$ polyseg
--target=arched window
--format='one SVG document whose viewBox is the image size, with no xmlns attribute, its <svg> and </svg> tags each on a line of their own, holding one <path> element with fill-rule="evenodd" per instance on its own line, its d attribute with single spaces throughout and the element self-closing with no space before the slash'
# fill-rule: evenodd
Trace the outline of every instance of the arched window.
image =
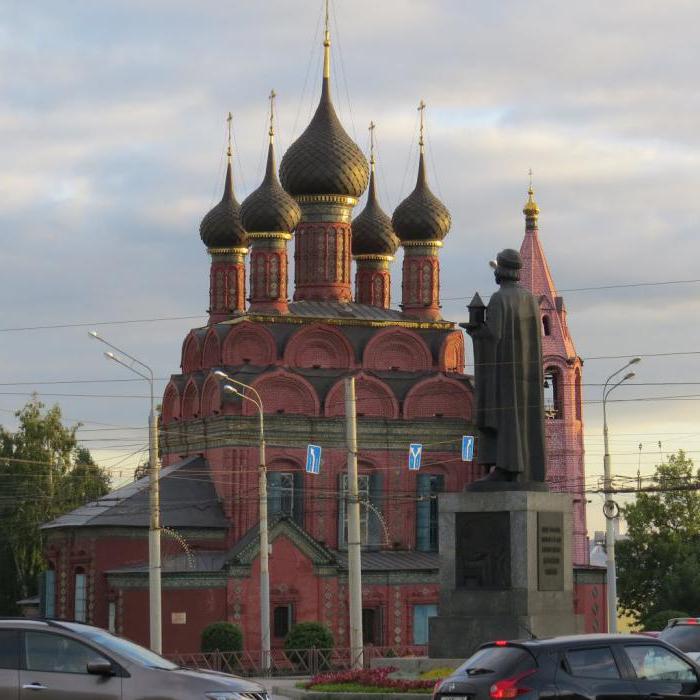
<svg viewBox="0 0 700 700">
<path fill-rule="evenodd" d="M 581 381 L 581 374 L 580 369 L 576 369 L 575 378 L 575 411 L 576 419 L 580 421 L 582 420 L 582 404 Z"/>
<path fill-rule="evenodd" d="M 86 575 L 83 568 L 78 568 L 75 570 L 74 585 L 74 620 L 77 622 L 86 622 L 86 616 L 87 608 L 86 604 L 87 600 L 86 589 Z"/>
<path fill-rule="evenodd" d="M 303 493 L 304 472 L 290 469 L 289 471 L 267 471 L 268 516 L 280 514 L 289 517 L 302 527 L 304 522 L 303 509 L 304 502 Z"/>
<path fill-rule="evenodd" d="M 551 332 L 551 326 L 550 317 L 547 315 L 542 315 L 542 328 L 544 336 L 550 336 Z"/>
<path fill-rule="evenodd" d="M 444 475 L 440 474 L 421 473 L 417 474 L 417 493 L 418 499 L 416 509 L 416 551 L 438 551 L 438 504 L 437 495 L 444 490 Z"/>
<path fill-rule="evenodd" d="M 559 369 L 555 367 L 549 367 L 545 369 L 544 378 L 544 410 L 546 419 L 562 419 L 561 373 Z"/>
</svg>

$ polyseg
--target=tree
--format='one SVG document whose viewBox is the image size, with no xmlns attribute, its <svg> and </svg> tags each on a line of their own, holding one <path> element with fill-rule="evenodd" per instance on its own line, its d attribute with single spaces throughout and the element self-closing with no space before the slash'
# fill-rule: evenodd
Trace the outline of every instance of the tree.
<svg viewBox="0 0 700 700">
<path fill-rule="evenodd" d="M 679 450 L 676 454 L 670 455 L 667 462 L 657 466 L 652 481 L 658 491 L 637 493 L 634 502 L 624 507 L 622 513 L 627 523 L 628 537 L 617 545 L 618 584 L 620 606 L 641 621 L 662 610 L 687 610 L 690 615 L 700 613 L 700 492 L 696 489 L 700 474 L 683 451 Z"/>
<path fill-rule="evenodd" d="M 0 577 L 0 612 L 14 613 L 14 601 L 36 593 L 38 575 L 45 567 L 42 549 L 40 525 L 105 494 L 109 489 L 109 475 L 95 463 L 87 449 L 78 445 L 76 435 L 79 425 L 63 426 L 60 407 L 56 405 L 44 412 L 44 405 L 34 396 L 16 415 L 20 424 L 14 433 L 0 426 L 0 478 L 3 488 L 0 504 L 0 553 L 3 557 L 4 576 Z"/>
</svg>

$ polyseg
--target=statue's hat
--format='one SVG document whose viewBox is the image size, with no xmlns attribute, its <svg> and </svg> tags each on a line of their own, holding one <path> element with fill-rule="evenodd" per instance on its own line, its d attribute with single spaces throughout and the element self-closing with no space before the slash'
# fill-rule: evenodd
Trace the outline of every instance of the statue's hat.
<svg viewBox="0 0 700 700">
<path fill-rule="evenodd" d="M 489 263 L 491 267 L 495 269 L 499 268 L 503 269 L 518 270 L 522 268 L 523 264 L 521 256 L 519 252 L 513 249 L 505 249 L 498 254 L 496 260 Z"/>
</svg>

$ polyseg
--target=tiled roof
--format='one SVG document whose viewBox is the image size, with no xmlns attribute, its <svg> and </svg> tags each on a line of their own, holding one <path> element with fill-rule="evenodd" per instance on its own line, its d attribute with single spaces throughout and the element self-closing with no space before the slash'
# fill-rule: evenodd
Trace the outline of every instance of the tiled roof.
<svg viewBox="0 0 700 700">
<path fill-rule="evenodd" d="M 162 573 L 213 572 L 217 572 L 223 569 L 228 556 L 227 551 L 202 551 L 194 551 L 190 554 L 182 553 L 176 555 L 164 557 L 162 561 Z M 132 564 L 105 571 L 109 574 L 140 573 L 147 573 L 149 569 L 148 564 Z"/>
<path fill-rule="evenodd" d="M 183 528 L 227 528 L 229 524 L 225 517 L 210 476 L 207 463 L 200 457 L 191 457 L 161 470 L 160 487 L 161 509 L 161 522 L 164 527 Z M 149 477 L 145 477 L 113 491 L 99 499 L 78 508 L 42 526 L 44 530 L 64 528 L 113 526 L 147 528 L 149 524 Z"/>
<path fill-rule="evenodd" d="M 439 569 L 439 554 L 432 552 L 404 551 L 363 551 L 361 555 L 361 565 L 362 571 L 412 571 L 419 570 L 423 571 Z M 341 569 L 348 569 L 348 555 L 346 551 L 335 551 L 334 553 Z"/>
</svg>

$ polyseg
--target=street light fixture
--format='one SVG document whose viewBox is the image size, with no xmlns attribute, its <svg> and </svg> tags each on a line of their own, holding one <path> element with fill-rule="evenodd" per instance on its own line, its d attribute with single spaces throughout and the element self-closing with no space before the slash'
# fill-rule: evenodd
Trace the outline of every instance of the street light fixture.
<svg viewBox="0 0 700 700">
<path fill-rule="evenodd" d="M 606 406 L 607 399 L 611 392 L 622 384 L 635 376 L 635 372 L 629 372 L 609 388 L 610 381 L 630 366 L 641 362 L 641 357 L 634 357 L 622 367 L 609 376 L 605 382 L 603 392 L 604 449 L 604 492 L 605 496 L 604 513 L 606 520 L 607 585 L 607 597 L 608 631 L 612 633 L 617 633 L 617 590 L 615 552 L 615 531 L 614 522 L 617 515 L 617 505 L 612 498 L 612 486 Z"/>
<path fill-rule="evenodd" d="M 105 357 L 123 366 L 149 383 L 150 391 L 149 436 L 149 507 L 150 513 L 149 536 L 149 610 L 150 648 L 158 654 L 162 653 L 162 620 L 161 575 L 160 502 L 159 490 L 160 468 L 158 458 L 158 431 L 154 395 L 154 376 L 152 368 L 102 337 L 95 331 L 89 331 L 88 335 L 116 351 L 118 355 L 111 351 L 104 352 Z"/>
<path fill-rule="evenodd" d="M 261 665 L 264 673 L 269 673 L 271 665 L 270 644 L 270 603 L 269 580 L 269 550 L 267 496 L 267 484 L 264 429 L 264 411 L 261 397 L 254 387 L 233 378 L 221 370 L 216 370 L 213 375 L 232 383 L 224 385 L 224 390 L 252 403 L 256 406 L 259 417 L 259 505 L 260 521 L 259 525 L 260 543 L 260 601 L 261 647 Z M 233 383 L 245 391 L 241 391 L 232 385 Z"/>
</svg>

